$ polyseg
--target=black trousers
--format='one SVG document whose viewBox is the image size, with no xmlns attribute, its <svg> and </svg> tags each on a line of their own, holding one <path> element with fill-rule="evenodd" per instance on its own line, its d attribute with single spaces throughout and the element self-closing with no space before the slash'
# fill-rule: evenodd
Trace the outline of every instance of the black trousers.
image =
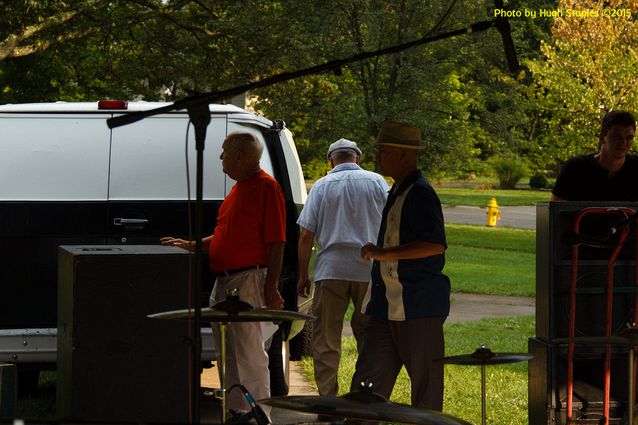
<svg viewBox="0 0 638 425">
<path fill-rule="evenodd" d="M 371 318 L 364 332 L 364 341 L 356 363 L 356 368 L 351 385 L 351 391 L 358 391 L 361 383 L 366 380 L 372 383 L 373 391 L 389 399 L 401 367 L 405 366 L 411 381 L 411 406 L 441 411 L 443 406 L 444 363 L 436 360 L 444 357 L 444 347 L 443 324 L 447 317 L 434 317 L 401 321 L 393 321 Z"/>
</svg>

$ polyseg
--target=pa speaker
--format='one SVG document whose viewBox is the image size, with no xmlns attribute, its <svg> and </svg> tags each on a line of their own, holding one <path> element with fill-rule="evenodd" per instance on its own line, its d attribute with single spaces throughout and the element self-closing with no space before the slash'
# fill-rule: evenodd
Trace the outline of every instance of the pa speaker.
<svg viewBox="0 0 638 425">
<path fill-rule="evenodd" d="M 188 423 L 189 405 L 189 334 L 187 321 L 158 320 L 146 318 L 148 314 L 185 308 L 188 304 L 187 278 L 189 257 L 187 252 L 176 247 L 150 246 L 60 246 L 58 260 L 58 326 L 57 349 L 57 414 L 60 419 L 84 422 Z"/>
</svg>

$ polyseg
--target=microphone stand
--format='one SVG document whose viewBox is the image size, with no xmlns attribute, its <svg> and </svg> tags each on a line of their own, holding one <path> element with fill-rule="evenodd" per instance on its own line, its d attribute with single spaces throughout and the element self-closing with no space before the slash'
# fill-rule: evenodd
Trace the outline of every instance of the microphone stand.
<svg viewBox="0 0 638 425">
<path fill-rule="evenodd" d="M 196 192 L 195 215 L 195 229 L 194 233 L 195 243 L 195 276 L 191 286 L 192 287 L 191 302 L 194 309 L 191 359 L 193 369 L 191 387 L 191 420 L 195 423 L 200 423 L 199 395 L 201 383 L 201 377 L 199 372 L 201 365 L 201 311 L 200 300 L 201 296 L 202 260 L 203 186 L 203 157 L 207 127 L 211 119 L 208 104 L 191 106 L 187 108 L 190 120 L 195 128 L 196 166 Z"/>
</svg>

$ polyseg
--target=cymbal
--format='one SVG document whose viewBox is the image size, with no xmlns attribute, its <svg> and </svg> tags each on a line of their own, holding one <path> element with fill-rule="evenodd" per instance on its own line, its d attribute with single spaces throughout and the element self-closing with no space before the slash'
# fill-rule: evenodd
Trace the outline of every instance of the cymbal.
<svg viewBox="0 0 638 425">
<path fill-rule="evenodd" d="M 517 362 L 530 360 L 534 356 L 523 353 L 495 353 L 485 346 L 481 346 L 474 353 L 466 355 L 458 355 L 445 357 L 439 360 L 447 364 L 466 365 L 489 365 L 513 363 Z"/>
<path fill-rule="evenodd" d="M 201 308 L 201 319 L 213 322 L 267 322 L 278 321 L 301 320 L 315 320 L 315 316 L 297 312 L 284 310 L 260 309 L 254 309 L 235 312 L 228 312 L 217 309 L 213 307 Z M 157 319 L 170 319 L 174 320 L 187 319 L 194 316 L 194 309 L 181 309 L 183 310 L 166 311 L 148 315 L 147 317 Z"/>
<path fill-rule="evenodd" d="M 575 344 L 594 345 L 608 345 L 606 344 L 621 346 L 627 346 L 638 347 L 638 329 L 634 327 L 630 327 L 615 335 L 607 336 L 587 336 L 570 338 L 570 337 L 552 339 L 552 341 L 558 343 L 568 343 L 572 340 Z"/>
<path fill-rule="evenodd" d="M 391 402 L 377 394 L 372 401 L 364 395 L 363 400 L 350 397 L 359 393 L 350 393 L 340 397 L 330 396 L 295 396 L 277 397 L 261 400 L 259 402 L 270 406 L 280 408 L 321 415 L 331 416 L 337 418 L 349 418 L 365 420 L 412 424 L 433 425 L 470 425 L 468 422 L 436 411 L 416 408 L 406 405 Z"/>
</svg>

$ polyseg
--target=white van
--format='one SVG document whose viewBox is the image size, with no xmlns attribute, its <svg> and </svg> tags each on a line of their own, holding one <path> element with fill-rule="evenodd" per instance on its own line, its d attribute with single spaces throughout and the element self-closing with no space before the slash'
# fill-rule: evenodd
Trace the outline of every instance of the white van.
<svg viewBox="0 0 638 425">
<path fill-rule="evenodd" d="M 57 254 L 59 245 L 132 244 L 158 244 L 160 236 L 187 237 L 187 184 L 185 145 L 188 133 L 188 162 L 194 200 L 196 155 L 193 128 L 187 133 L 189 118 L 185 110 L 153 116 L 130 125 L 110 130 L 105 123 L 108 118 L 132 112 L 149 110 L 168 105 L 163 103 L 109 101 L 88 103 L 52 103 L 0 105 L 0 273 L 2 285 L 0 292 L 0 362 L 18 364 L 20 385 L 23 390 L 37 383 L 38 371 L 56 366 Z M 280 286 L 287 310 L 297 310 L 296 282 L 297 264 L 296 248 L 298 235 L 296 221 L 298 208 L 305 202 L 306 190 L 298 156 L 291 134 L 281 122 L 274 122 L 231 105 L 211 105 L 204 156 L 204 234 L 213 230 L 217 208 L 235 182 L 222 172 L 220 157 L 222 140 L 232 131 L 252 132 L 265 146 L 261 166 L 278 180 L 286 196 L 288 229 L 283 271 Z M 204 300 L 210 291 L 213 277 L 205 273 L 202 284 Z M 290 336 L 289 327 L 282 332 L 284 341 Z M 273 393 L 283 393 L 274 382 Z"/>
</svg>

